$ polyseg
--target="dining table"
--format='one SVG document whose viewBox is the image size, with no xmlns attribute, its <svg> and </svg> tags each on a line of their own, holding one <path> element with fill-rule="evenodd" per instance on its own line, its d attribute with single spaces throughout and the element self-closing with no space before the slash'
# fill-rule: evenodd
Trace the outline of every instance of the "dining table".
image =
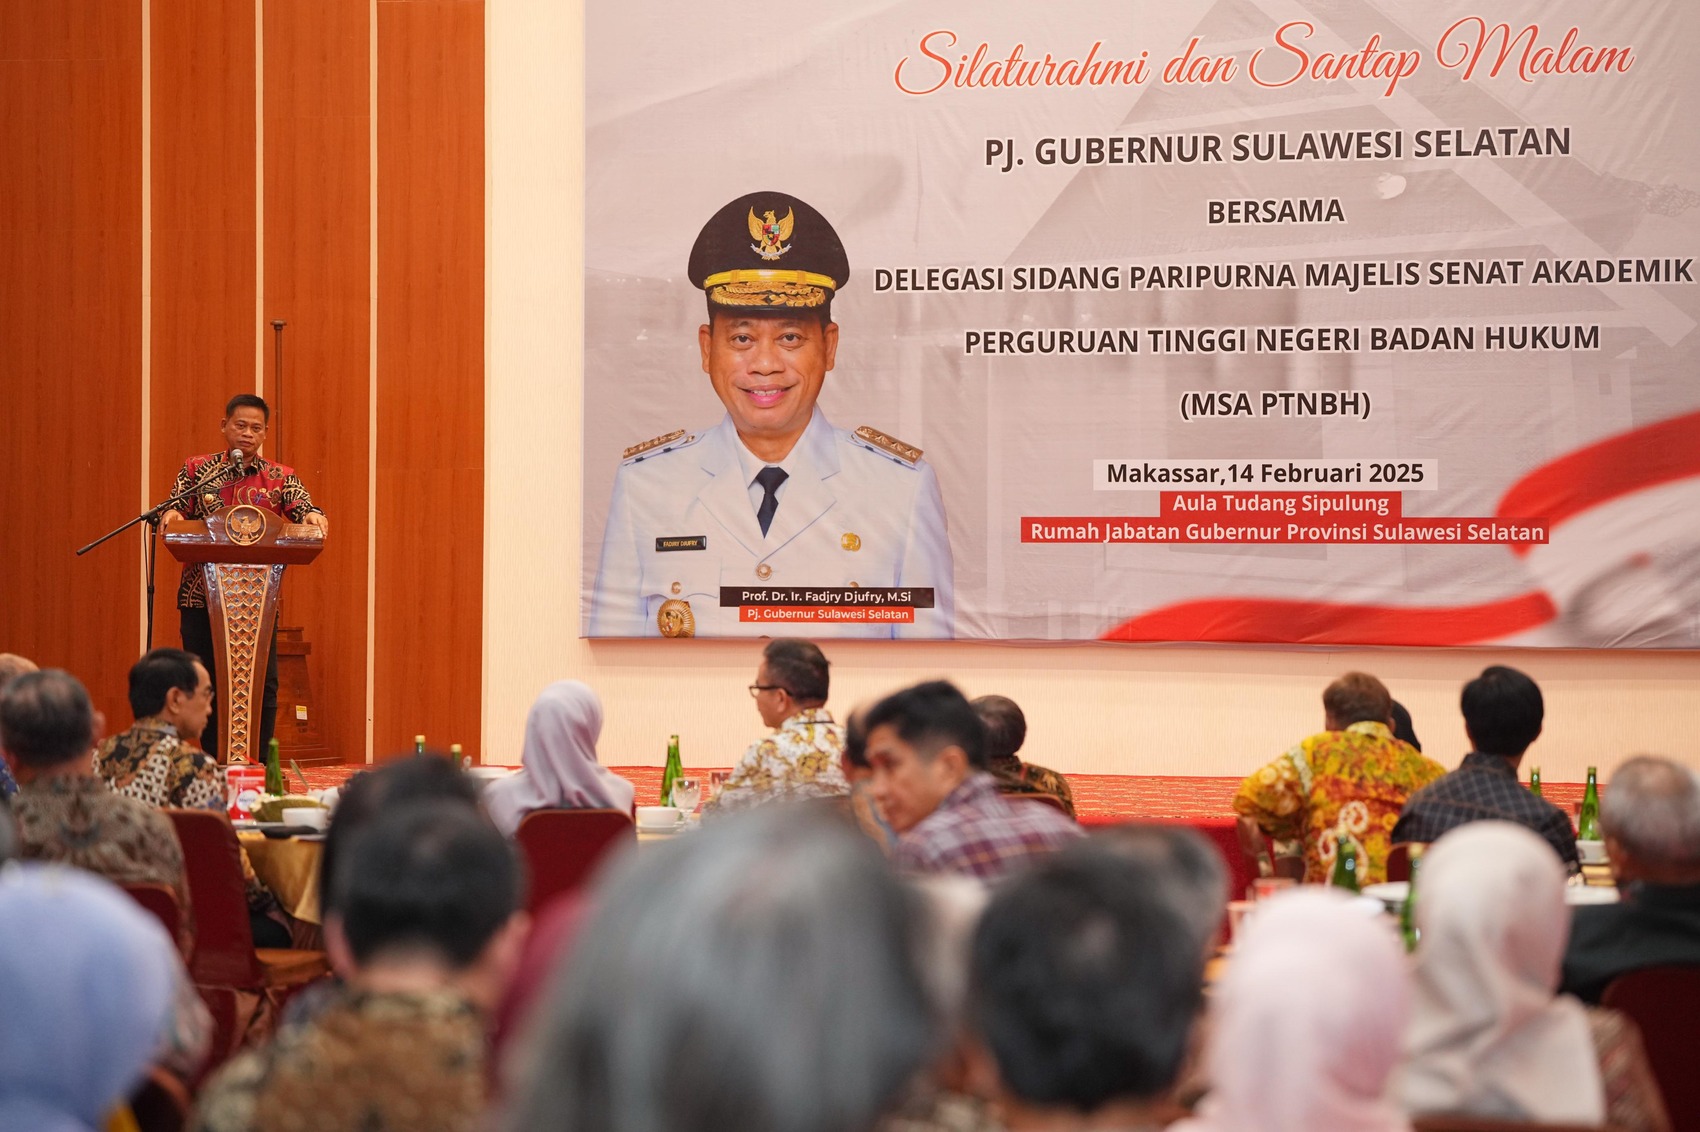
<svg viewBox="0 0 1700 1132">
<path fill-rule="evenodd" d="M 296 919 L 317 925 L 321 923 L 320 868 L 323 854 L 324 834 L 272 836 L 258 829 L 238 829 L 238 838 L 258 878 L 277 898 L 283 909 Z"/>
</svg>

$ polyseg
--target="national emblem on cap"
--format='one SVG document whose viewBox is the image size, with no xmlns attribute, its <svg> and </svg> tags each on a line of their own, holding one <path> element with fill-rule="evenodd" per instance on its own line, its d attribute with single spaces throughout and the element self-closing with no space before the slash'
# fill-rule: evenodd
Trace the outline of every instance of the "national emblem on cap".
<svg viewBox="0 0 1700 1132">
<path fill-rule="evenodd" d="M 836 232 L 821 214 L 805 202 L 782 192 L 749 193 L 720 208 L 702 229 L 690 253 L 688 273 L 693 284 L 704 289 L 711 305 L 754 313 L 819 308 L 829 304 L 834 293 L 848 282 L 848 258 Z"/>
</svg>

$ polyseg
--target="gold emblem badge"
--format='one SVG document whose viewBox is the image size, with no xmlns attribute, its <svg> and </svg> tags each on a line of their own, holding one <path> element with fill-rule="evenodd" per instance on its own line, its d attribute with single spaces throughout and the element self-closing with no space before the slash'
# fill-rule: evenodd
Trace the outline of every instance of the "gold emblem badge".
<svg viewBox="0 0 1700 1132">
<path fill-rule="evenodd" d="M 853 552 L 859 551 L 863 542 L 855 532 L 846 532 L 841 537 L 841 546 L 844 550 Z"/>
<path fill-rule="evenodd" d="M 688 601 L 676 599 L 668 599 L 660 605 L 657 616 L 657 623 L 661 635 L 666 638 L 677 638 L 694 637 L 695 632 L 694 614 Z"/>
<path fill-rule="evenodd" d="M 255 544 L 264 536 L 267 524 L 264 510 L 249 504 L 234 507 L 229 513 L 226 520 L 226 531 L 231 543 L 240 546 L 247 546 Z"/>
<path fill-rule="evenodd" d="M 766 210 L 759 220 L 751 207 L 748 218 L 750 236 L 758 242 L 751 245 L 751 249 L 757 252 L 763 260 L 777 260 L 790 250 L 790 245 L 784 242 L 790 238 L 794 225 L 794 210 L 789 210 L 783 219 L 777 219 L 773 210 Z"/>
<path fill-rule="evenodd" d="M 769 563 L 764 562 L 757 565 L 755 572 L 758 578 L 765 580 L 771 577 L 773 570 Z"/>
</svg>

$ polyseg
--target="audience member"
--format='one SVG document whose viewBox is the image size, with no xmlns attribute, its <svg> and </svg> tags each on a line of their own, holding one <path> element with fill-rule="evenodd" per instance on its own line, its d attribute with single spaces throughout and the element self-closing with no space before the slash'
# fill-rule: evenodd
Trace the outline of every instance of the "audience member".
<svg viewBox="0 0 1700 1132">
<path fill-rule="evenodd" d="M 901 870 L 912 873 L 961 873 L 989 880 L 1000 878 L 1028 857 L 1058 848 L 1083 834 L 1075 822 L 1048 806 L 1005 799 L 986 767 L 984 725 L 962 693 L 950 683 L 936 680 L 893 693 L 868 711 L 866 755 L 873 772 L 869 786 L 880 811 L 898 837 L 892 859 Z"/>
<path fill-rule="evenodd" d="M 513 837 L 525 815 L 540 809 L 613 809 L 631 813 L 635 789 L 627 780 L 598 764 L 596 745 L 603 725 L 603 708 L 594 691 L 582 682 L 566 680 L 549 685 L 538 697 L 528 713 L 519 771 L 486 787 L 483 801 L 493 821 L 504 834 Z"/>
<path fill-rule="evenodd" d="M 118 884 L 157 884 L 172 888 L 184 913 L 181 945 L 186 955 L 192 944 L 192 916 L 181 848 L 169 820 L 151 806 L 114 792 L 95 772 L 91 751 L 101 723 L 82 684 L 63 670 L 50 669 L 18 676 L 0 692 L 0 747 L 20 784 L 11 804 L 17 827 L 19 857 L 67 864 L 97 873 Z"/>
<path fill-rule="evenodd" d="M 1071 787 L 1065 777 L 1058 772 L 1021 760 L 1018 754 L 1026 738 L 1027 726 L 1024 714 L 1014 701 L 1001 695 L 986 695 L 971 701 L 985 727 L 988 768 L 997 780 L 998 790 L 1007 795 L 1037 795 L 1056 798 L 1070 817 L 1075 816 Z"/>
<path fill-rule="evenodd" d="M 133 901 L 104 882 L 72 869 L 24 864 L 0 870 L 0 1131 L 12 1132 L 93 1132 L 133 1092 L 153 1062 L 171 1043 L 173 1009 L 184 984 L 180 962 L 165 931 Z"/>
<path fill-rule="evenodd" d="M 1563 989 L 1589 1002 L 1598 1002 L 1606 986 L 1617 976 L 1647 967 L 1665 965 L 1700 965 L 1700 774 L 1658 756 L 1636 756 L 1616 768 L 1600 806 L 1600 823 L 1621 896 L 1619 904 L 1576 907 L 1563 968 Z"/>
<path fill-rule="evenodd" d="M 895 844 L 895 835 L 872 798 L 871 789 L 872 769 L 867 760 L 866 747 L 866 704 L 850 711 L 845 724 L 844 749 L 841 758 L 841 768 L 850 789 L 851 813 L 858 825 L 884 852 L 889 853 Z"/>
<path fill-rule="evenodd" d="M 9 806 L 0 804 L 0 868 L 15 856 L 17 850 L 15 828 Z M 0 760 L 0 766 L 4 766 L 4 760 Z"/>
<path fill-rule="evenodd" d="M 1107 828 L 1093 835 L 1093 839 L 1115 854 L 1141 866 L 1150 873 L 1173 879 L 1172 891 L 1201 955 L 1213 954 L 1219 942 L 1229 896 L 1229 872 L 1221 854 L 1211 842 L 1196 830 L 1180 825 L 1133 823 Z"/>
<path fill-rule="evenodd" d="M 1588 1009 L 1569 996 L 1555 996 L 1569 923 L 1563 867 L 1527 827 L 1499 821 L 1473 822 L 1442 837 L 1424 852 L 1415 920 L 1422 937 L 1415 964 L 1415 1003 L 1402 1082 L 1403 1099 L 1412 1113 L 1570 1124 L 1609 1124 L 1633 1132 L 1661 1132 L 1669 1126 L 1632 1022 L 1614 1012 Z"/>
<path fill-rule="evenodd" d="M 1411 1004 L 1405 959 L 1395 934 L 1379 919 L 1369 917 L 1336 890 L 1317 888 L 1296 891 L 1259 906 L 1246 922 L 1225 975 L 1214 990 L 1206 1063 L 1211 1089 L 1196 1118 L 1170 1127 L 1176 1132 L 1409 1132 L 1410 1122 L 1388 1094 Z"/>
<path fill-rule="evenodd" d="M 724 813 L 770 802 L 848 795 L 849 789 L 841 765 L 845 734 L 824 708 L 829 692 L 829 662 L 816 644 L 796 638 L 775 638 L 766 644 L 750 691 L 763 722 L 775 732 L 751 744 L 732 771 L 729 779 L 706 807 L 704 813 Z"/>
<path fill-rule="evenodd" d="M 240 1054 L 203 1091 L 191 1126 L 204 1132 L 242 1132 L 263 1128 L 308 1128 L 325 1132 L 361 1132 L 376 1128 L 453 1132 L 478 1128 L 486 1099 L 486 1023 L 514 967 L 525 930 L 519 865 L 510 845 L 487 819 L 452 801 L 402 804 L 379 815 L 351 841 L 334 877 L 336 911 L 325 918 L 327 951 L 346 989 L 312 1020 L 282 1028 L 270 1046 Z"/>
<path fill-rule="evenodd" d="M 937 1049 L 941 1035 L 920 968 L 921 922 L 918 898 L 893 877 L 867 840 L 805 807 L 765 807 L 741 820 L 707 824 L 699 835 L 629 856 L 601 878 L 595 896 L 599 909 L 579 938 L 520 1064 L 506 1127 L 527 1132 L 594 1129 L 600 1132 L 866 1132 Z"/>
<path fill-rule="evenodd" d="M 1392 716 L 1392 730 L 1394 737 L 1406 743 L 1418 751 L 1422 751 L 1422 745 L 1415 732 L 1412 718 L 1408 709 L 1397 700 L 1391 702 Z"/>
<path fill-rule="evenodd" d="M 1461 824 L 1482 820 L 1502 820 L 1524 825 L 1544 838 L 1573 873 L 1580 867 L 1571 819 L 1555 805 L 1529 792 L 1519 782 L 1518 767 L 1525 751 L 1541 733 L 1545 705 L 1538 685 L 1523 672 L 1504 666 L 1490 666 L 1464 687 L 1460 700 L 1466 731 L 1473 748 L 1456 769 L 1412 796 L 1392 832 L 1393 842 L 1428 843 Z"/>
<path fill-rule="evenodd" d="M 130 669 L 128 695 L 135 722 L 128 730 L 106 738 L 96 750 L 97 771 L 117 792 L 158 808 L 225 809 L 224 778 L 216 760 L 188 744 L 183 735 L 200 738 L 213 704 L 213 688 L 207 670 L 194 655 L 177 648 L 155 648 L 141 657 Z"/>
<path fill-rule="evenodd" d="M 1276 855 L 1304 855 L 1306 882 L 1319 883 L 1328 880 L 1334 864 L 1338 837 L 1350 836 L 1358 852 L 1358 876 L 1361 884 L 1385 881 L 1390 831 L 1412 793 L 1444 775 L 1444 768 L 1391 734 L 1392 698 L 1380 680 L 1365 673 L 1351 671 L 1333 682 L 1323 691 L 1324 731 L 1305 739 L 1244 780 L 1233 800 L 1234 812 L 1253 819 L 1274 843 Z"/>
<path fill-rule="evenodd" d="M 1202 999 L 1204 954 L 1177 899 L 1177 878 L 1098 842 L 1069 847 L 1014 877 L 995 893 L 974 934 L 969 999 L 969 1025 L 980 1073 L 1011 1132 L 1057 1128 L 1156 1129 L 1163 1123 Z"/>
<path fill-rule="evenodd" d="M 0 691 L 14 678 L 25 673 L 37 670 L 37 666 L 26 658 L 10 653 L 0 653 Z M 5 761 L 0 758 L 0 802 L 9 799 L 16 791 L 17 785 Z"/>
</svg>

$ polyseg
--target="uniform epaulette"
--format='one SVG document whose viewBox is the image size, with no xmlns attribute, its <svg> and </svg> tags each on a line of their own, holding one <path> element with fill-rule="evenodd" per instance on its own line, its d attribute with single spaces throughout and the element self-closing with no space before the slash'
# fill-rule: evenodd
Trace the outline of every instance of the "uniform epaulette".
<svg viewBox="0 0 1700 1132">
<path fill-rule="evenodd" d="M 682 428 L 653 438 L 625 449 L 622 455 L 622 463 L 632 463 L 658 454 L 687 446 L 696 442 L 702 434 L 688 433 Z"/>
<path fill-rule="evenodd" d="M 899 440 L 870 426 L 863 425 L 855 429 L 852 435 L 854 440 L 864 447 L 906 465 L 913 466 L 918 462 L 923 454 L 922 450 Z"/>
</svg>

